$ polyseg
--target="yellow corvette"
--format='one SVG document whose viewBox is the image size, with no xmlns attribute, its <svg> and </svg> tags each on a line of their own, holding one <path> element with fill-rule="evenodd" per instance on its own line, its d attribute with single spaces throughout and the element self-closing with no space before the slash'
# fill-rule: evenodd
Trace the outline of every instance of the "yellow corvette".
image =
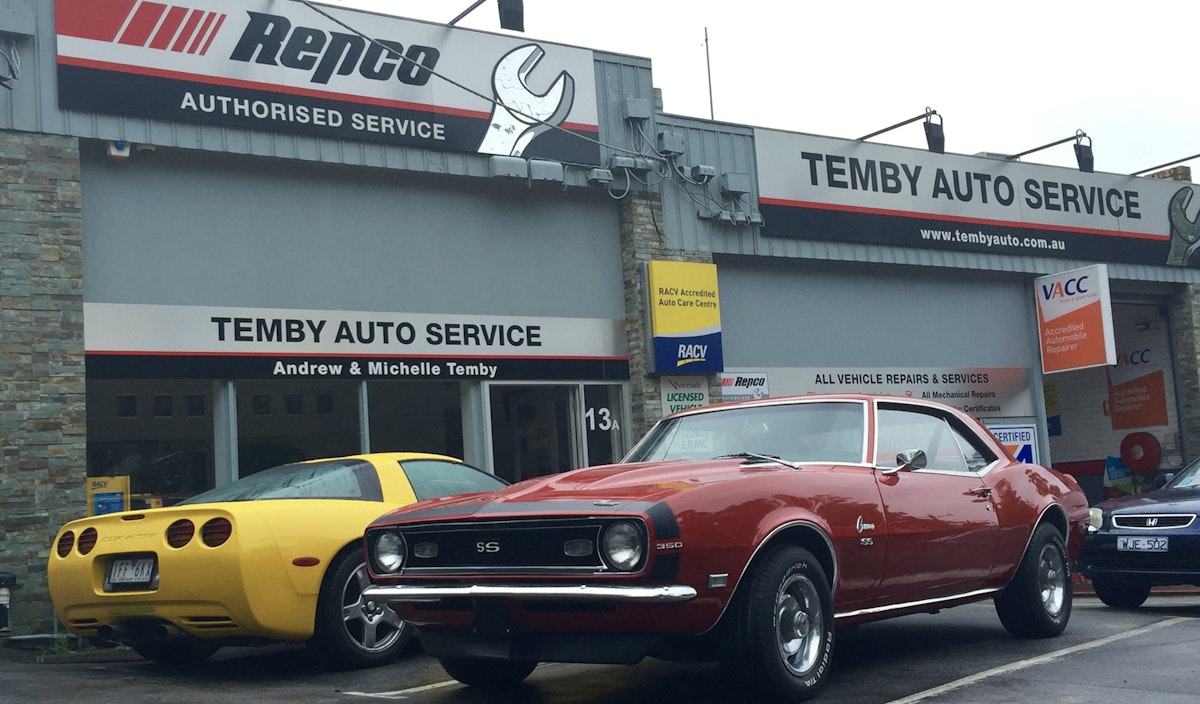
<svg viewBox="0 0 1200 704">
<path fill-rule="evenodd" d="M 48 563 L 49 590 L 57 616 L 73 635 L 126 643 L 147 659 L 179 666 L 205 659 L 222 646 L 305 640 L 327 663 L 350 668 L 380 665 L 398 656 L 411 638 L 411 628 L 386 605 L 362 597 L 368 582 L 361 539 L 366 525 L 386 511 L 424 499 L 497 489 L 504 481 L 450 457 L 424 453 L 374 453 L 288 464 L 265 470 L 197 495 L 171 507 L 106 514 L 68 522 L 58 533 Z"/>
</svg>

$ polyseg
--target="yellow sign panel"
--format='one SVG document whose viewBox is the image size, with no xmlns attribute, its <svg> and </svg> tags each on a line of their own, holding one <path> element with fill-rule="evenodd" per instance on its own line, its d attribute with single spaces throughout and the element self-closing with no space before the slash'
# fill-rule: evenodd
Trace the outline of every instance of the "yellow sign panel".
<svg viewBox="0 0 1200 704">
<path fill-rule="evenodd" d="M 655 371 L 662 373 L 698 373 L 723 371 L 720 309 L 716 264 L 691 262 L 651 261 L 647 266 L 651 331 L 654 342 Z"/>
<path fill-rule="evenodd" d="M 130 497 L 128 476 L 115 476 L 111 477 L 87 477 L 87 502 L 89 515 L 98 515 L 129 510 Z"/>
</svg>

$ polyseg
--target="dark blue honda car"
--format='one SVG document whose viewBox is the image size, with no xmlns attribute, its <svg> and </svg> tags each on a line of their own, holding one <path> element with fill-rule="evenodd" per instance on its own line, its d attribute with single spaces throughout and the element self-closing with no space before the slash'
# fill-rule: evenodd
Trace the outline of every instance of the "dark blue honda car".
<svg viewBox="0 0 1200 704">
<path fill-rule="evenodd" d="M 1103 603 L 1111 607 L 1133 609 L 1144 603 L 1154 586 L 1200 585 L 1200 523 L 1196 520 L 1200 509 L 1200 458 L 1175 475 L 1159 490 L 1104 501 L 1092 508 L 1084 542 L 1077 559 L 1077 570 L 1092 582 L 1096 594 Z"/>
</svg>

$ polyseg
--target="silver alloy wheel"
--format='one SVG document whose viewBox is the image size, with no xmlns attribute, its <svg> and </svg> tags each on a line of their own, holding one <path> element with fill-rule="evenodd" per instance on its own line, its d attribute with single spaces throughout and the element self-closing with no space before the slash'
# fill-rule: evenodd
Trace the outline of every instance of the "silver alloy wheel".
<svg viewBox="0 0 1200 704">
<path fill-rule="evenodd" d="M 1046 613 L 1055 616 L 1061 612 L 1065 599 L 1067 574 L 1061 553 L 1053 544 L 1047 543 L 1042 548 L 1039 558 L 1037 577 L 1039 591 L 1042 603 Z"/>
<path fill-rule="evenodd" d="M 373 600 L 364 598 L 363 593 L 364 588 L 370 585 L 365 563 L 362 563 L 348 578 L 342 588 L 342 619 L 347 633 L 351 641 L 364 651 L 373 653 L 385 651 L 395 643 L 409 626 L 387 605 Z"/>
<path fill-rule="evenodd" d="M 817 591 L 811 581 L 802 574 L 793 574 L 781 587 L 777 594 L 775 604 L 775 625 L 778 652 L 786 667 L 796 675 L 807 675 L 821 655 L 824 626 L 820 600 Z"/>
</svg>

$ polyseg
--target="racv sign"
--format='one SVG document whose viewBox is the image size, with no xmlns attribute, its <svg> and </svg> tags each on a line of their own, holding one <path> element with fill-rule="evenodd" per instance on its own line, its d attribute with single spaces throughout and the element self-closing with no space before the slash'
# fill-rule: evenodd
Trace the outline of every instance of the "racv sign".
<svg viewBox="0 0 1200 704">
<path fill-rule="evenodd" d="M 289 0 L 182 0 L 168 3 L 139 0 L 56 0 L 57 59 L 60 108 L 437 149 L 598 164 L 599 156 L 594 61 L 589 50 Z"/>
</svg>

